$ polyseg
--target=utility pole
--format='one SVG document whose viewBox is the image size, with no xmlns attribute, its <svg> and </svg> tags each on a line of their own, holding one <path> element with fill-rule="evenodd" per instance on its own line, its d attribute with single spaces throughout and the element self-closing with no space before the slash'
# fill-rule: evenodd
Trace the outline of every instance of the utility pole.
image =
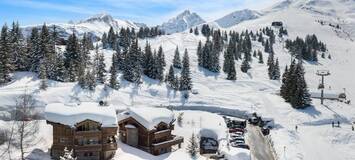
<svg viewBox="0 0 355 160">
<path fill-rule="evenodd" d="M 319 76 L 321 76 L 321 83 L 318 88 L 319 89 L 321 89 L 321 103 L 323 106 L 324 96 L 324 87 L 325 89 L 324 84 L 324 78 L 325 76 L 329 76 L 330 74 L 329 70 L 318 70 L 316 74 Z"/>
</svg>

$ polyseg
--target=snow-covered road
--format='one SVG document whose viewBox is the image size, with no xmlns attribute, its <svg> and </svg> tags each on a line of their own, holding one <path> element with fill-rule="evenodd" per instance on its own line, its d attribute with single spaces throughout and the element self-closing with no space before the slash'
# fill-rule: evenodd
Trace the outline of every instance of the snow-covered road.
<svg viewBox="0 0 355 160">
<path fill-rule="evenodd" d="M 262 134 L 259 127 L 251 125 L 247 125 L 247 131 L 248 138 L 247 136 L 247 141 L 250 147 L 251 155 L 252 160 L 275 160 L 274 156 L 271 151 L 272 149 L 270 145 L 265 141 L 265 138 Z"/>
</svg>

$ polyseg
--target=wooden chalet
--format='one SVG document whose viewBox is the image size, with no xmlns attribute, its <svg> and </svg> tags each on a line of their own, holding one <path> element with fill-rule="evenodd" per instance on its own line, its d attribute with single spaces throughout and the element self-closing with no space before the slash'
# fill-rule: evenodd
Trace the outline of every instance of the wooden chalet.
<svg viewBox="0 0 355 160">
<path fill-rule="evenodd" d="M 46 115 L 47 123 L 53 126 L 53 143 L 50 151 L 53 159 L 57 159 L 64 154 L 63 153 L 65 147 L 70 150 L 73 149 L 75 157 L 79 160 L 105 160 L 110 159 L 114 156 L 117 149 L 116 136 L 118 127 L 117 126 L 117 120 L 114 109 L 109 106 L 100 106 L 96 103 L 83 103 L 79 105 L 67 105 L 59 103 L 46 105 Z"/>
<path fill-rule="evenodd" d="M 136 108 L 131 108 L 126 111 L 121 113 L 118 117 L 119 133 L 119 137 L 122 142 L 150 153 L 154 155 L 158 155 L 166 153 L 172 151 L 172 146 L 176 145 L 180 148 L 183 141 L 183 137 L 172 135 L 172 131 L 174 128 L 174 124 L 173 124 L 175 120 L 173 114 L 170 110 L 159 108 L 138 107 Z"/>
</svg>

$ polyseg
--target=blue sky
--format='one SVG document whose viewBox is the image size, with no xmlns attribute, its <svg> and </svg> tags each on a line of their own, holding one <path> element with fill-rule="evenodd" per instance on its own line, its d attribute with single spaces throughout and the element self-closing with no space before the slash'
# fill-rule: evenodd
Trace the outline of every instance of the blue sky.
<svg viewBox="0 0 355 160">
<path fill-rule="evenodd" d="M 66 22 L 70 20 L 76 21 L 100 13 L 107 13 L 116 18 L 125 19 L 145 23 L 149 25 L 155 25 L 160 24 L 165 21 L 186 9 L 196 12 L 203 18 L 206 20 L 213 20 L 231 12 L 240 9 L 250 8 L 251 9 L 262 9 L 267 7 L 279 0 L 0 0 L 0 23 L 10 23 L 18 20 L 22 25 L 37 24 L 45 22 Z"/>
</svg>

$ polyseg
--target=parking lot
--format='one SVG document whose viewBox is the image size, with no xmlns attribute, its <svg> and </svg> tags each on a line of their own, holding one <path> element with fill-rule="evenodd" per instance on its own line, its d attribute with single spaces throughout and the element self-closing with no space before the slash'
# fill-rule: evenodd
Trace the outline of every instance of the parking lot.
<svg viewBox="0 0 355 160">
<path fill-rule="evenodd" d="M 229 144 L 231 147 L 242 148 L 250 150 L 252 160 L 275 160 L 272 150 L 271 146 L 267 143 L 266 137 L 263 133 L 261 129 L 258 125 L 251 124 L 247 121 L 242 119 L 229 118 L 225 118 L 226 120 L 227 125 L 229 129 Z"/>
</svg>

